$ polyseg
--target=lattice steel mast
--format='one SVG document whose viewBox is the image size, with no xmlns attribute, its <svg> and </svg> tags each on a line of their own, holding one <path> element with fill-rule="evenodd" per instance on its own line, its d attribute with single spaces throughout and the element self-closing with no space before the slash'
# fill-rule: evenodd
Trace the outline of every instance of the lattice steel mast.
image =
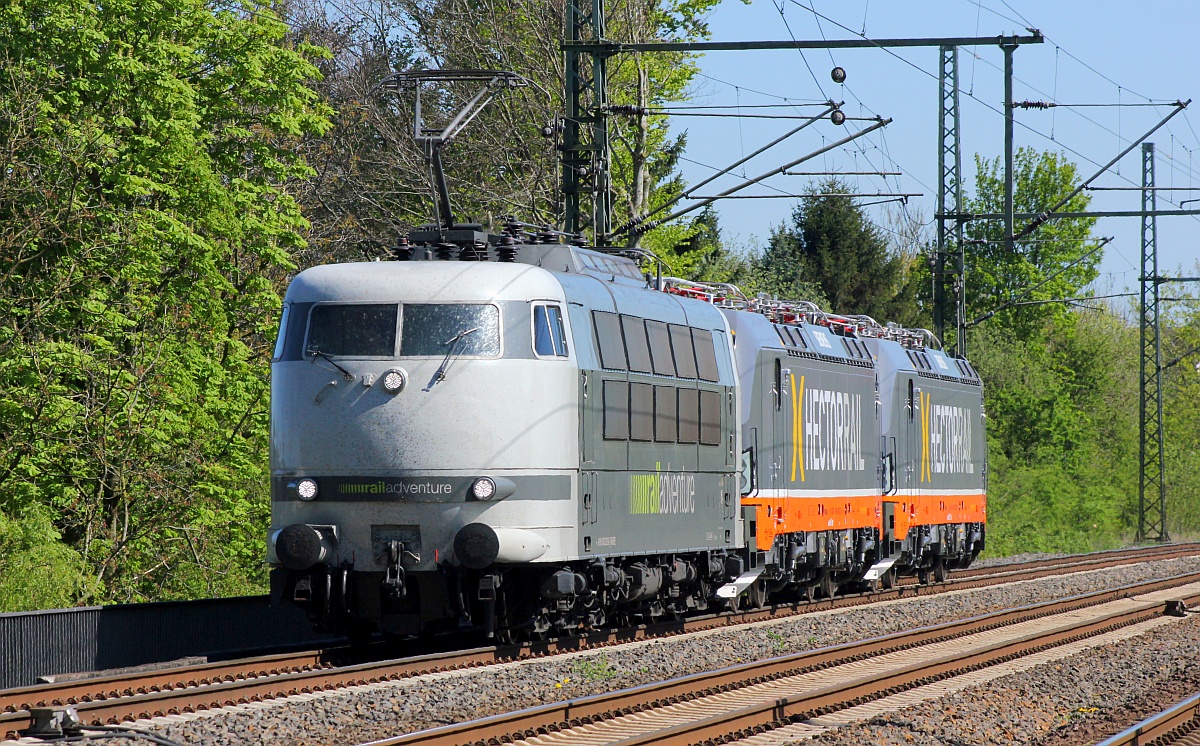
<svg viewBox="0 0 1200 746">
<path fill-rule="evenodd" d="M 1140 446 L 1138 541 L 1169 541 L 1166 517 L 1163 428 L 1162 379 L 1159 310 L 1159 289 L 1162 282 L 1158 269 L 1157 247 L 1154 143 L 1147 142 L 1142 144 L 1142 180 L 1140 345 Z"/>
<path fill-rule="evenodd" d="M 938 158 L 939 171 L 938 206 L 939 215 L 936 251 L 933 271 L 934 279 L 933 322 L 938 335 L 944 339 L 948 302 L 947 284 L 951 286 L 953 294 L 953 314 L 956 325 L 956 351 L 961 355 L 966 356 L 965 321 L 965 264 L 963 234 L 963 221 L 960 217 L 950 218 L 949 215 L 961 216 L 963 212 L 963 197 L 961 175 L 961 143 L 958 59 L 958 48 L 954 46 L 941 46 L 939 71 L 940 111 Z"/>
</svg>

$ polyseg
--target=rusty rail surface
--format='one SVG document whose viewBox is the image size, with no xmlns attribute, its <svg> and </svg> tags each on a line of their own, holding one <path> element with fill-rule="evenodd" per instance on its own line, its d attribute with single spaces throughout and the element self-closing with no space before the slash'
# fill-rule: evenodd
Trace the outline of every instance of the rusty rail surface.
<svg viewBox="0 0 1200 746">
<path fill-rule="evenodd" d="M 367 746 L 456 746 L 514 742 L 594 726 L 625 716 L 698 700 L 785 677 L 795 676 L 892 652 L 907 650 L 1005 626 L 1200 581 L 1200 572 L 999 612 L 868 640 L 782 656 L 614 692 L 565 701 L 375 741 Z M 749 735 L 808 719 L 1117 629 L 1162 615 L 1163 604 L 1114 612 L 1073 627 L 1038 632 L 988 646 L 967 655 L 944 656 L 873 676 L 811 691 L 795 697 L 768 698 L 757 704 L 617 741 L 620 746 L 731 743 Z M 1186 603 L 1200 602 L 1200 590 L 1184 599 Z"/>
<path fill-rule="evenodd" d="M 909 596 L 981 587 L 1088 569 L 1100 569 L 1137 561 L 1160 560 L 1200 553 L 1200 543 L 1125 550 L 982 568 L 992 574 L 958 578 L 972 571 L 955 571 L 948 582 L 926 586 L 906 585 L 884 591 L 797 602 L 624 629 L 595 632 L 572 637 L 500 647 L 483 647 L 348 665 L 349 650 L 340 648 L 263 656 L 253 658 L 102 677 L 0 691 L 0 736 L 11 736 L 28 722 L 28 710 L 34 707 L 75 706 L 88 724 L 101 724 L 194 711 L 420 675 L 429 673 L 553 655 L 640 640 L 750 623 L 826 609 L 860 605 Z"/>
<path fill-rule="evenodd" d="M 1097 746 L 1165 746 L 1165 744 L 1177 744 L 1181 746 L 1200 744 L 1200 693 L 1144 720 L 1136 725 L 1097 744 Z"/>
</svg>

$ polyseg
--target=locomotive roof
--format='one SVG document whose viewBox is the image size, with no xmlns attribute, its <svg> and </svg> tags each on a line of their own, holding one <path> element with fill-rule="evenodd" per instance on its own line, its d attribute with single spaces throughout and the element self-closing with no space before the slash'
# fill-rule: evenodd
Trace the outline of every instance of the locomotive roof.
<svg viewBox="0 0 1200 746">
<path fill-rule="evenodd" d="M 866 348 L 858 344 L 857 340 L 851 342 L 827 328 L 803 322 L 785 325 L 774 323 L 764 315 L 751 311 L 722 309 L 734 330 L 737 346 L 743 349 L 747 344 L 756 349 L 761 348 L 785 349 L 790 356 L 847 363 L 868 367 L 872 362 Z"/>
<path fill-rule="evenodd" d="M 980 381 L 978 374 L 968 360 L 953 357 L 943 351 L 930 348 L 909 348 L 893 340 L 873 338 L 864 338 L 876 359 L 881 375 L 885 376 L 892 375 L 899 371 L 915 372 L 922 377 L 979 385 Z"/>
<path fill-rule="evenodd" d="M 383 261 L 324 265 L 307 269 L 296 276 L 288 288 L 286 300 L 290 302 L 314 302 L 348 300 L 363 301 L 395 301 L 400 298 L 416 298 L 435 301 L 477 301 L 482 298 L 500 300 L 563 299 L 562 287 L 551 272 L 540 267 L 519 263 L 437 261 L 418 263 Z"/>
</svg>

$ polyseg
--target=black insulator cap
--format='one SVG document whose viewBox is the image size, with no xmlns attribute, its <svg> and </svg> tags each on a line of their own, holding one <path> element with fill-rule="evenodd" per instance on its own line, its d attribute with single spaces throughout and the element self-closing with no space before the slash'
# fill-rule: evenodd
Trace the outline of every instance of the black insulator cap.
<svg viewBox="0 0 1200 746">
<path fill-rule="evenodd" d="M 515 262 L 517 250 L 515 237 L 506 235 L 500 238 L 500 242 L 497 248 L 497 257 L 500 262 Z"/>
<path fill-rule="evenodd" d="M 584 235 L 580 234 L 572 238 L 570 242 L 572 246 L 579 247 L 586 247 L 588 244 L 587 238 Z"/>
<path fill-rule="evenodd" d="M 836 83 L 843 83 L 846 79 L 847 75 L 845 69 L 839 66 L 835 66 L 831 72 L 831 78 Z"/>
<path fill-rule="evenodd" d="M 304 524 L 292 524 L 283 529 L 276 538 L 275 547 L 276 554 L 280 561 L 286 568 L 297 571 L 308 569 L 321 560 L 324 553 L 320 534 L 311 526 Z"/>
<path fill-rule="evenodd" d="M 436 247 L 436 255 L 439 260 L 447 261 L 451 259 L 453 250 L 457 248 L 456 244 L 448 242 L 439 242 Z"/>
<path fill-rule="evenodd" d="M 496 560 L 499 552 L 499 539 L 494 529 L 486 524 L 473 523 L 465 526 L 456 533 L 453 544 L 455 555 L 460 564 L 469 569 L 478 570 L 488 567 Z"/>
<path fill-rule="evenodd" d="M 831 122 L 835 125 L 843 125 L 846 120 L 846 115 L 840 110 L 835 110 L 831 113 L 830 118 Z"/>
<path fill-rule="evenodd" d="M 407 237 L 402 236 L 399 239 L 396 246 L 392 248 L 391 253 L 394 259 L 398 261 L 407 261 L 411 259 L 413 249 L 409 243 Z"/>
</svg>

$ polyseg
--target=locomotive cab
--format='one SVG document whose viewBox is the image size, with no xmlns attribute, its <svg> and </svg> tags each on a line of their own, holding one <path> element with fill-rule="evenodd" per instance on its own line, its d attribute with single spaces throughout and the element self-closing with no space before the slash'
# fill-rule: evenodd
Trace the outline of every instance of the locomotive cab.
<svg viewBox="0 0 1200 746">
<path fill-rule="evenodd" d="M 320 627 L 339 630 L 371 625 L 406 636 L 466 623 L 508 639 L 601 625 L 613 618 L 653 618 L 704 607 L 716 586 L 742 571 L 734 466 L 738 449 L 736 383 L 726 322 L 716 308 L 657 291 L 629 259 L 559 244 L 504 242 L 491 235 L 485 241 L 441 242 L 412 250 L 406 261 L 320 266 L 298 274 L 289 289 L 272 377 L 272 527 L 267 543 L 275 597 L 303 605 Z"/>
<path fill-rule="evenodd" d="M 311 614 L 327 628 L 341 627 L 341 615 L 374 620 L 391 631 L 413 633 L 432 620 L 457 618 L 459 602 L 444 570 L 451 565 L 477 570 L 497 563 L 560 559 L 574 553 L 576 518 L 572 501 L 577 459 L 577 368 L 563 290 L 547 270 L 520 264 L 429 262 L 410 264 L 388 262 L 318 267 L 302 272 L 289 287 L 272 380 L 272 530 L 267 544 L 276 594 L 307 604 Z"/>
<path fill-rule="evenodd" d="M 899 339 L 869 338 L 864 340 L 877 360 L 882 403 L 881 416 L 881 440 L 886 523 L 897 573 L 944 581 L 949 569 L 966 568 L 985 547 L 987 462 L 981 380 L 969 362 L 923 344 L 919 337 Z"/>
</svg>

